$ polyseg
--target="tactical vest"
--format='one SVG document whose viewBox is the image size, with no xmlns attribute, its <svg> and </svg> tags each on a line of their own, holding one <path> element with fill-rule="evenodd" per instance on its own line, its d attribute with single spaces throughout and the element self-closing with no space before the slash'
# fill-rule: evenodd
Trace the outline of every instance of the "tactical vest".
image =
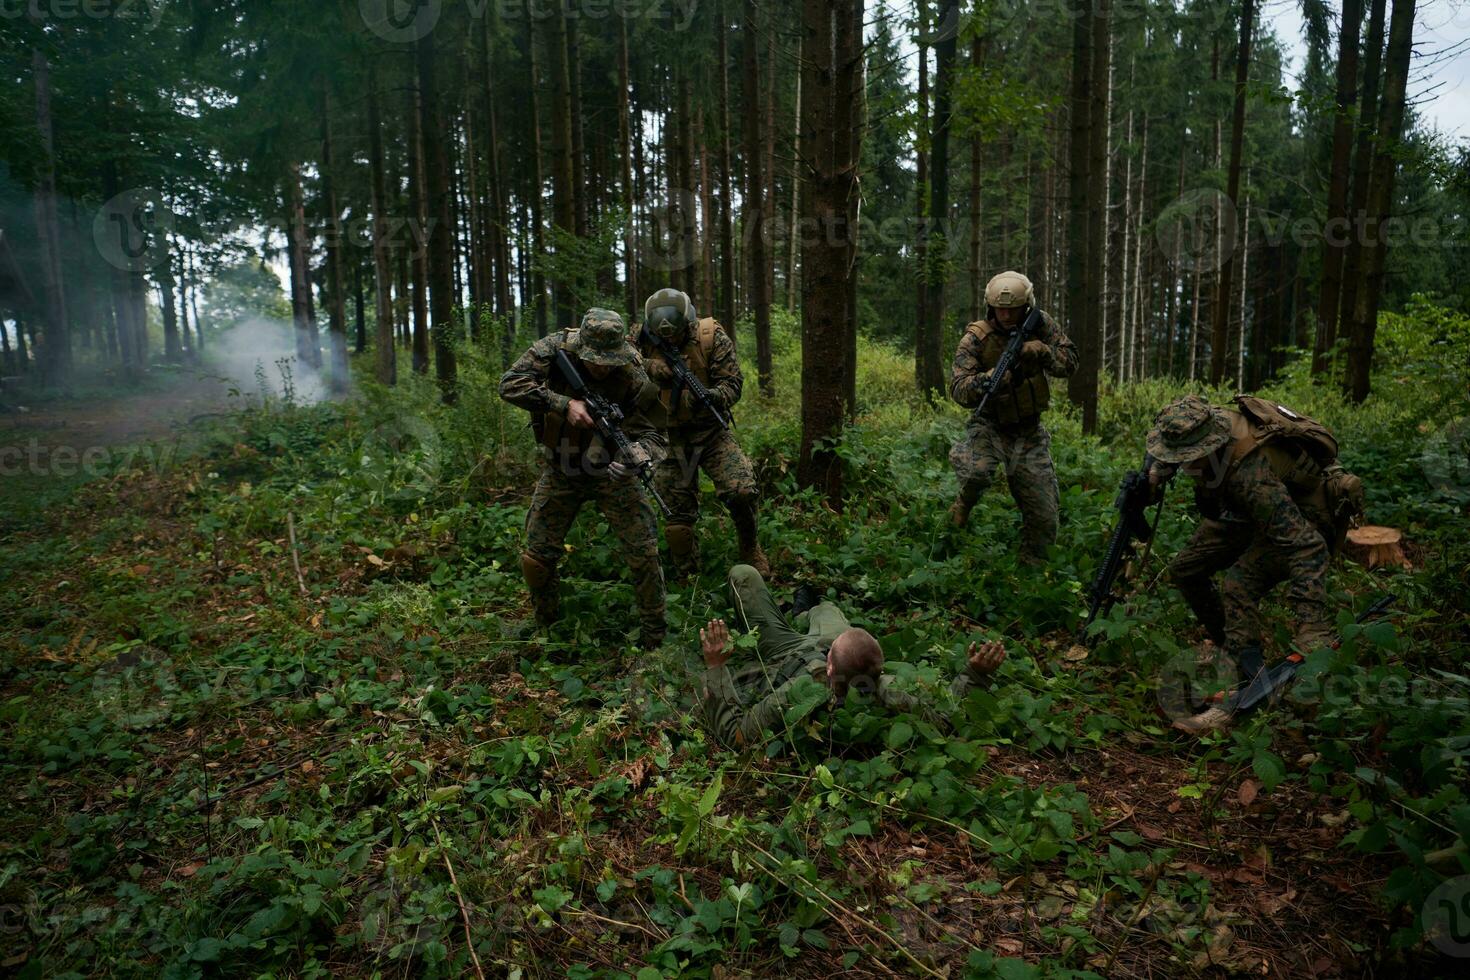
<svg viewBox="0 0 1470 980">
<path fill-rule="evenodd" d="M 1007 385 L 990 396 L 986 407 L 988 416 L 1001 425 L 1029 425 L 1034 423 L 1049 405 L 1049 385 L 1041 365 L 1024 363 L 1018 359 L 1009 372 Z M 999 361 L 1009 340 L 1009 335 L 1001 333 L 990 320 L 982 320 L 970 324 L 965 331 L 979 340 L 979 358 L 984 371 L 991 371 Z"/>
<path fill-rule="evenodd" d="M 710 384 L 709 366 L 713 353 L 716 331 L 719 325 L 712 316 L 698 319 L 695 329 L 679 353 L 691 371 L 707 388 Z M 661 387 L 659 397 L 672 426 L 692 421 L 701 408 L 686 392 L 681 393 L 678 411 L 674 412 L 672 388 Z M 663 358 L 651 345 L 643 345 L 641 351 L 645 359 Z"/>
<path fill-rule="evenodd" d="M 580 466 L 583 457 L 597 446 L 605 457 L 607 450 L 600 435 L 593 429 L 578 429 L 568 426 L 563 413 L 552 411 L 539 416 L 533 416 L 532 426 L 539 442 L 548 452 L 553 463 L 565 466 Z M 618 403 L 627 412 L 636 400 L 638 393 L 626 370 L 621 368 L 601 381 L 592 378 L 578 358 L 568 350 L 579 331 L 574 328 L 566 330 L 558 346 L 569 354 L 589 387 Z M 549 389 L 559 394 L 572 396 L 570 387 L 553 364 L 546 383 Z M 611 458 L 600 461 L 603 467 Z"/>
<path fill-rule="evenodd" d="M 1329 430 L 1319 422 L 1266 399 L 1243 395 L 1234 398 L 1238 411 L 1231 412 L 1230 462 L 1224 478 L 1227 483 L 1244 461 L 1259 451 L 1308 519 L 1316 525 L 1335 554 L 1347 532 L 1364 510 L 1364 494 L 1360 478 L 1343 469 L 1337 460 L 1338 443 Z"/>
</svg>

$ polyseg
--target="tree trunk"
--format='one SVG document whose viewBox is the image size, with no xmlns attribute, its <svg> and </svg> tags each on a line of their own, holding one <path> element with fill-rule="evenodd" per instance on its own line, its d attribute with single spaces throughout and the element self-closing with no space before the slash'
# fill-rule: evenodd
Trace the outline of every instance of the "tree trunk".
<svg viewBox="0 0 1470 980">
<path fill-rule="evenodd" d="M 1361 94 L 1357 119 L 1357 135 L 1354 153 L 1349 219 L 1351 227 L 1343 268 L 1343 290 L 1340 301 L 1338 329 L 1333 339 L 1346 338 L 1351 342 L 1357 299 L 1362 277 L 1362 259 L 1373 172 L 1375 126 L 1379 113 L 1378 91 L 1384 39 L 1386 0 L 1370 0 L 1370 16 L 1364 55 Z"/>
<path fill-rule="evenodd" d="M 566 107 L 570 140 L 571 193 L 575 233 L 580 239 L 589 235 L 588 207 L 588 190 L 590 186 L 585 169 L 586 152 L 584 140 L 580 45 L 580 23 L 583 11 L 572 9 L 570 2 L 559 5 L 562 15 L 559 19 L 565 30 L 565 64 L 567 84 L 566 95 Z M 570 11 L 574 16 L 565 16 Z"/>
<path fill-rule="evenodd" d="M 969 321 L 975 322 L 980 320 L 984 311 L 981 260 L 982 229 L 981 220 L 981 205 L 982 145 L 979 127 L 975 127 L 970 140 L 970 181 L 969 194 L 970 228 L 969 257 L 970 302 Z M 977 83 L 984 66 L 984 41 L 978 33 L 971 43 L 970 59 Z"/>
<path fill-rule="evenodd" d="M 568 33 L 565 7 L 559 5 L 557 15 L 549 19 L 552 29 L 548 41 L 552 97 L 552 149 L 553 222 L 563 236 L 575 235 L 577 215 L 576 192 L 573 181 L 572 141 L 573 137 L 571 84 L 567 53 Z M 556 278 L 551 285 L 557 330 L 567 328 L 575 324 L 571 286 L 567 279 L 568 270 L 563 259 L 569 259 L 558 241 L 556 251 L 557 255 Z"/>
<path fill-rule="evenodd" d="M 35 90 L 37 130 L 40 136 L 41 157 L 37 184 L 34 193 L 34 207 L 40 252 L 46 315 L 46 326 L 38 363 L 43 384 L 57 384 L 66 380 L 71 370 L 71 353 L 61 256 L 60 231 L 56 205 L 55 163 L 49 62 L 40 49 L 33 50 L 32 62 Z"/>
<path fill-rule="evenodd" d="M 1348 226 L 1347 201 L 1353 119 L 1353 104 L 1356 85 L 1363 0 L 1344 0 L 1340 26 L 1330 178 L 1323 241 L 1322 270 L 1313 353 L 1312 372 L 1316 376 L 1326 371 L 1327 355 L 1335 342 L 1342 286 L 1342 275 L 1347 243 L 1346 230 Z"/>
<path fill-rule="evenodd" d="M 156 266 L 156 272 L 160 307 L 163 324 L 165 345 L 164 358 L 167 363 L 179 363 L 183 359 L 174 289 L 175 285 L 172 268 L 172 256 L 166 254 L 163 261 Z"/>
<path fill-rule="evenodd" d="M 1067 286 L 1068 331 L 1078 349 L 1079 367 L 1068 379 L 1068 394 L 1071 401 L 1083 409 L 1085 419 L 1090 410 L 1095 427 L 1097 386 L 1096 340 L 1089 330 L 1091 321 L 1088 313 L 1089 279 L 1092 269 L 1088 252 L 1090 227 L 1088 166 L 1091 144 L 1092 79 L 1092 26 L 1089 14 L 1091 0 L 1074 0 L 1073 9 L 1071 80 L 1069 98 L 1069 118 Z"/>
<path fill-rule="evenodd" d="M 724 0 L 717 7 L 717 28 L 718 34 L 717 55 L 719 63 L 721 145 L 720 150 L 720 280 L 718 317 L 731 341 L 735 341 L 734 252 L 732 201 L 732 171 L 733 161 L 729 104 L 729 61 L 728 44 L 729 22 Z"/>
<path fill-rule="evenodd" d="M 755 0 L 744 0 L 742 31 L 743 61 L 743 91 L 746 192 L 744 196 L 744 246 L 749 259 L 746 289 L 755 327 L 758 383 L 760 392 L 768 397 L 774 394 L 772 373 L 773 367 L 770 328 L 769 260 L 766 247 L 764 222 L 766 189 L 763 168 L 762 114 L 760 100 L 760 76 L 758 52 L 760 33 L 757 17 L 758 6 Z M 806 0 L 808 7 L 814 0 Z"/>
<path fill-rule="evenodd" d="M 791 164 L 789 174 L 791 195 L 789 212 L 790 224 L 787 236 L 788 256 L 786 282 L 785 305 L 788 312 L 795 310 L 798 293 L 798 264 L 799 244 L 801 233 L 800 200 L 801 169 L 799 148 L 802 105 L 801 78 L 802 38 L 798 35 L 797 68 L 795 79 Z"/>
<path fill-rule="evenodd" d="M 623 203 L 627 213 L 624 221 L 623 240 L 625 272 L 625 306 L 635 316 L 642 306 L 638 285 L 635 229 L 636 225 L 637 202 L 633 179 L 630 92 L 630 72 L 626 16 L 620 14 L 618 20 L 619 35 L 618 62 L 619 87 L 618 100 L 619 122 L 619 150 Z M 722 53 L 725 45 L 722 17 L 720 43 Z M 733 322 L 725 321 L 726 330 L 733 335 Z M 725 195 L 727 209 L 729 196 L 727 175 Z M 728 169 L 728 152 L 725 164 Z M 725 145 L 728 151 L 728 135 Z M 725 77 L 722 70 L 722 84 Z"/>
<path fill-rule="evenodd" d="M 949 184 L 949 140 L 958 30 L 942 27 L 939 41 L 935 48 L 936 68 L 929 167 L 930 171 L 929 242 L 927 252 L 928 270 L 924 277 L 926 288 L 926 325 L 932 346 L 926 361 L 931 373 L 924 380 L 923 391 L 941 394 L 945 389 L 945 343 L 950 333 L 946 328 L 945 290 L 947 277 L 950 229 Z M 955 0 L 946 0 L 941 9 L 939 24 L 944 25 L 957 24 L 960 4 Z"/>
<path fill-rule="evenodd" d="M 375 378 L 381 385 L 396 385 L 396 353 L 394 345 L 394 314 L 391 300 L 392 278 L 388 240 L 389 234 L 386 210 L 386 185 L 377 75 L 376 69 L 369 65 L 367 101 L 370 169 L 373 218 L 372 231 L 373 236 L 372 247 L 376 283 Z"/>
<path fill-rule="evenodd" d="M 1255 0 L 1242 0 L 1239 41 L 1236 64 L 1230 157 L 1227 181 L 1228 214 L 1225 219 L 1231 224 L 1226 230 L 1234 235 L 1235 207 L 1239 197 L 1242 162 L 1247 82 L 1254 22 Z M 1233 263 L 1225 260 L 1220 267 L 1213 313 L 1211 362 L 1209 379 L 1212 384 L 1219 384 L 1224 378 L 1228 337 L 1229 313 L 1231 308 Z"/>
<path fill-rule="evenodd" d="M 540 116 L 540 92 L 543 82 L 541 77 L 536 30 L 528 28 L 527 47 L 530 78 L 530 128 L 533 186 L 528 194 L 531 216 L 531 284 L 537 337 L 545 337 L 548 332 L 548 309 L 545 278 L 539 261 L 546 255 L 543 210 L 545 182 Z M 525 1 L 525 14 L 530 25 L 535 24 L 530 0 Z"/>
<path fill-rule="evenodd" d="M 321 171 L 323 203 L 326 213 L 325 245 L 327 258 L 330 373 L 329 384 L 332 391 L 340 394 L 348 389 L 349 383 L 344 286 L 342 271 L 342 235 L 333 179 L 334 167 L 329 94 L 324 83 L 320 92 L 319 111 L 322 150 Z"/>
<path fill-rule="evenodd" d="M 430 232 L 427 204 L 423 138 L 423 99 L 416 78 L 409 95 L 408 117 L 409 203 L 413 220 L 409 239 L 404 245 L 411 251 L 411 301 L 413 316 L 411 343 L 411 365 L 414 373 L 424 374 L 428 372 L 429 332 L 427 243 Z"/>
<path fill-rule="evenodd" d="M 457 399 L 454 323 L 455 291 L 452 236 L 451 191 L 444 108 L 438 92 L 433 32 L 428 32 L 416 42 L 417 70 L 423 105 L 422 133 L 424 152 L 426 194 L 431 223 L 428 245 L 428 260 L 431 314 L 431 335 L 434 351 L 435 376 L 445 404 L 453 404 Z"/>
<path fill-rule="evenodd" d="M 1406 87 L 1412 49 L 1412 36 L 1415 0 L 1393 0 L 1385 67 L 1383 96 L 1379 115 L 1366 220 L 1364 224 L 1362 266 L 1367 272 L 1356 296 L 1352 329 L 1350 333 L 1345 391 L 1354 403 L 1361 404 L 1370 392 L 1372 360 L 1387 250 L 1381 230 L 1393 208 L 1397 153 L 1403 133 Z"/>
<path fill-rule="evenodd" d="M 862 53 L 860 0 L 803 0 L 804 89 L 806 94 L 801 127 L 801 155 L 808 168 L 805 219 L 812 232 L 802 244 L 802 436 L 797 478 L 802 486 L 817 488 L 834 508 L 841 508 L 843 481 L 841 458 L 825 443 L 840 437 L 847 412 L 843 387 L 850 320 L 848 279 L 853 229 L 848 223 L 856 190 L 858 105 Z"/>
<path fill-rule="evenodd" d="M 309 262 L 310 240 L 306 229 L 304 203 L 299 164 L 292 160 L 287 167 L 287 189 L 289 200 L 288 240 L 291 286 L 291 299 L 297 358 L 301 363 L 314 369 L 321 368 L 320 344 L 312 301 Z"/>
<path fill-rule="evenodd" d="M 1083 310 L 1085 343 L 1079 343 L 1079 367 L 1073 377 L 1082 376 L 1076 388 L 1083 411 L 1083 432 L 1090 434 L 1096 431 L 1098 386 L 1101 367 L 1107 256 L 1107 214 L 1109 162 L 1111 47 L 1110 0 L 1101 0 L 1092 9 L 1090 48 L 1090 105 L 1088 130 L 1087 217 L 1087 258 L 1089 268 Z"/>
<path fill-rule="evenodd" d="M 915 0 L 918 65 L 914 140 L 916 160 L 915 209 L 915 378 L 917 390 L 927 398 L 933 396 L 932 380 L 936 373 L 942 373 L 943 359 L 936 365 L 934 360 L 940 345 L 936 326 L 930 321 L 927 279 L 930 266 L 928 254 L 930 234 L 929 213 L 930 200 L 928 163 L 929 121 L 928 49 L 925 40 L 928 33 L 928 0 Z"/>
</svg>

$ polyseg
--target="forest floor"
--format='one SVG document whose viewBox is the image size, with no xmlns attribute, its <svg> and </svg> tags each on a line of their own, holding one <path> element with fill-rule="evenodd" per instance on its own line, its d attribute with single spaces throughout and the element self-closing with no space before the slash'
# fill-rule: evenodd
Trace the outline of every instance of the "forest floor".
<svg viewBox="0 0 1470 980">
<path fill-rule="evenodd" d="M 950 558 L 921 560 L 943 518 L 943 495 L 833 515 L 807 498 L 767 504 L 765 531 L 778 594 L 811 580 L 882 638 L 894 670 L 921 681 L 953 660 L 980 622 L 1021 623 L 994 691 L 962 737 L 943 738 L 920 723 L 855 714 L 803 728 L 771 758 L 720 751 L 688 715 L 698 624 L 727 610 L 722 585 L 732 539 L 724 514 L 707 516 L 705 574 L 670 591 L 671 642 L 651 656 L 625 647 L 630 593 L 615 549 L 589 512 L 569 540 L 564 627 L 528 643 L 509 636 L 528 613 L 515 559 L 527 488 L 513 468 L 457 505 L 392 496 L 426 466 L 376 460 L 373 440 L 386 423 L 357 404 L 222 416 L 207 385 L 183 383 L 174 391 L 85 410 L 60 407 L 24 432 L 154 439 L 191 449 L 113 458 L 101 473 L 0 526 L 0 777 L 15 791 L 0 821 L 0 969 L 27 975 L 189 976 L 272 970 L 298 975 L 473 974 L 468 936 L 487 975 L 606 977 L 715 976 L 1355 976 L 1396 958 L 1393 936 L 1411 917 L 1377 897 L 1399 860 L 1351 846 L 1362 817 L 1350 774 L 1328 774 L 1295 705 L 1259 715 L 1234 734 L 1201 742 L 1170 731 L 1155 696 L 1155 666 L 1106 641 L 1088 658 L 1067 658 L 1079 571 L 1067 557 L 1041 573 L 994 556 L 1015 546 L 1014 519 L 1003 493 L 988 496 Z M 1159 630 L 1188 650 L 1198 631 L 1152 598 L 1112 616 L 1122 644 Z M 1099 529 L 1065 528 L 1063 549 L 1086 552 L 1105 528 L 1111 471 L 1071 506 L 1097 508 Z M 1380 584 L 1357 574 L 1339 595 L 1362 606 Z M 1377 765 L 1379 731 L 1352 750 Z"/>
</svg>

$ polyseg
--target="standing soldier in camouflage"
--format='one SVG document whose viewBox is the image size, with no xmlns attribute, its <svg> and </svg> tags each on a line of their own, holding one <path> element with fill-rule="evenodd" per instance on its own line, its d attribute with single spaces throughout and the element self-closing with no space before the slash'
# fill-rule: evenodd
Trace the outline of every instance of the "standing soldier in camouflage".
<svg viewBox="0 0 1470 980">
<path fill-rule="evenodd" d="M 666 450 L 656 386 L 649 382 L 636 349 L 627 342 L 625 325 L 619 313 L 593 308 L 584 315 L 579 329 L 561 330 L 537 341 L 503 376 L 498 389 L 503 400 L 531 412 L 531 424 L 543 453 L 543 464 L 527 516 L 525 550 L 520 559 L 538 624 L 548 627 L 559 613 L 557 568 L 567 533 L 584 501 L 594 501 L 617 537 L 633 578 L 641 622 L 640 644 L 650 649 L 659 645 L 665 636 L 665 592 L 657 545 L 657 527 L 650 500 L 635 475 L 646 462 L 659 463 Z M 622 408 L 622 429 L 632 443 L 634 459 L 612 458 L 584 402 L 571 396 L 569 384 L 554 365 L 558 351 L 566 351 L 589 388 Z"/>
<path fill-rule="evenodd" d="M 717 494 L 728 509 L 737 534 L 739 560 L 769 574 L 768 562 L 757 540 L 757 488 L 751 464 L 729 431 L 730 411 L 741 397 L 743 378 L 733 342 L 714 318 L 698 318 L 692 300 L 680 291 L 665 287 L 647 298 L 639 342 L 647 374 L 660 388 L 659 396 L 669 422 L 669 453 L 657 472 L 657 488 L 672 512 L 666 523 L 665 532 L 673 565 L 679 576 L 698 573 L 699 552 L 695 529 L 700 510 L 699 479 L 701 469 L 710 476 Z M 681 361 L 707 392 L 709 404 L 676 376 L 674 361 Z"/>
<path fill-rule="evenodd" d="M 1233 657 L 1247 681 L 1263 666 L 1259 601 L 1282 581 L 1289 582 L 1287 599 L 1296 617 L 1295 645 L 1302 654 L 1332 642 L 1333 630 L 1328 613 L 1325 578 L 1329 557 L 1348 521 L 1361 510 L 1361 483 L 1336 464 L 1336 443 L 1321 425 L 1266 401 L 1245 396 L 1236 399 L 1241 411 L 1215 407 L 1193 394 L 1170 404 L 1158 414 L 1147 440 L 1151 484 L 1159 488 L 1178 471 L 1194 479 L 1196 506 L 1202 519 L 1190 541 L 1169 565 L 1170 576 L 1212 640 Z M 1217 706 L 1193 718 L 1176 721 L 1176 728 L 1196 733 L 1216 729 L 1230 720 L 1227 713 Z M 1224 570 L 1221 590 L 1217 590 L 1211 577 Z"/>
<path fill-rule="evenodd" d="M 810 610 L 807 633 L 793 630 L 774 601 L 760 574 L 750 565 L 737 565 L 730 571 L 728 583 L 738 629 L 757 632 L 756 657 L 732 670 L 727 664 L 733 652 L 727 625 L 720 619 L 711 620 L 700 632 L 701 652 L 707 668 L 700 689 L 700 713 L 704 726 L 728 748 L 752 748 L 772 736 L 784 737 L 815 709 L 841 706 L 851 691 L 872 698 L 889 710 L 913 712 L 940 729 L 952 729 L 956 714 L 969 692 L 989 686 L 990 675 L 1004 662 L 1005 648 L 999 641 L 969 644 L 965 666 L 932 701 L 896 688 L 893 677 L 883 673 L 884 658 L 877 640 L 867 630 L 851 627 L 840 609 L 825 600 Z"/>
<path fill-rule="evenodd" d="M 959 479 L 959 495 L 949 511 L 954 527 L 964 526 L 974 505 L 993 481 L 997 468 L 1004 465 L 1010 491 L 1022 513 L 1022 561 L 1041 563 L 1056 535 L 1058 520 L 1058 487 L 1049 450 L 1050 436 L 1040 419 L 1049 402 L 1048 375 L 1062 379 L 1074 373 L 1078 360 L 1075 346 L 1050 315 L 1043 312 L 1036 336 L 1026 341 L 1013 368 L 1000 381 L 984 407 L 972 413 L 965 435 L 949 454 Z M 949 389 L 951 397 L 962 406 L 978 407 L 991 375 L 1014 331 L 1024 323 L 1035 302 L 1032 283 L 1022 274 L 1010 271 L 994 276 L 986 286 L 987 318 L 968 325 L 955 356 Z"/>
</svg>

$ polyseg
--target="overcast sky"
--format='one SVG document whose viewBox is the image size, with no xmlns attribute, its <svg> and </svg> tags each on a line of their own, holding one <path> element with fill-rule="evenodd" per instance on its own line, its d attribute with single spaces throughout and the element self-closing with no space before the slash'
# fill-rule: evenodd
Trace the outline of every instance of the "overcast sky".
<svg viewBox="0 0 1470 980">
<path fill-rule="evenodd" d="M 1470 140 L 1470 42 L 1470 0 L 1419 0 L 1416 6 L 1416 23 L 1414 33 L 1414 57 L 1408 94 L 1426 120 L 1456 141 Z M 1265 0 L 1262 9 L 1264 23 L 1270 26 L 1292 56 L 1291 70 L 1301 72 L 1306 56 L 1305 33 L 1297 0 Z M 1331 4 L 1340 14 L 1341 2 L 1337 0 Z M 1291 77 L 1287 83 L 1295 87 L 1296 79 Z"/>
</svg>

